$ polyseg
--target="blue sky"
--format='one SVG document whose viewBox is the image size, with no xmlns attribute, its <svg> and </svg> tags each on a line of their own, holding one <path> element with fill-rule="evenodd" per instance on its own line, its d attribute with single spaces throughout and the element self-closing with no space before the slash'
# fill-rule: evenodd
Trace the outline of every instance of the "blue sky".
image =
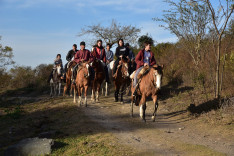
<svg viewBox="0 0 234 156">
<path fill-rule="evenodd" d="M 77 37 L 77 35 L 81 29 L 88 25 L 99 23 L 103 25 L 109 25 L 113 18 L 123 25 L 132 25 L 141 28 L 141 35 L 148 33 L 152 36 L 155 41 L 159 43 L 164 42 L 174 42 L 178 39 L 169 32 L 158 26 L 159 24 L 152 20 L 153 17 L 161 17 L 163 10 L 168 9 L 167 3 L 163 3 L 163 0 L 133 0 L 129 1 L 123 0 L 0 0 L 0 35 L 2 38 L 1 43 L 5 46 L 7 45 L 13 47 L 14 59 L 17 65 L 22 65 L 35 67 L 36 66 L 43 63 L 52 63 L 57 53 L 61 53 L 64 64 L 66 62 L 65 57 L 67 53 L 72 47 L 74 43 L 79 44 L 82 40 L 86 41 L 88 37 L 85 36 L 81 37 Z"/>
</svg>

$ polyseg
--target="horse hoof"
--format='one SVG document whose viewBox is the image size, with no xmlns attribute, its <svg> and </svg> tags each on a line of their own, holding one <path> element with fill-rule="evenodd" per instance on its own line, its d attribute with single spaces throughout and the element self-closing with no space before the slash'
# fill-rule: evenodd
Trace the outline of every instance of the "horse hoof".
<svg viewBox="0 0 234 156">
<path fill-rule="evenodd" d="M 155 122 L 155 118 L 156 117 L 152 116 L 152 121 Z"/>
<path fill-rule="evenodd" d="M 144 119 L 140 120 L 145 123 L 147 121 Z"/>
<path fill-rule="evenodd" d="M 122 102 L 121 100 L 121 104 L 124 104 L 123 100 Z"/>
</svg>

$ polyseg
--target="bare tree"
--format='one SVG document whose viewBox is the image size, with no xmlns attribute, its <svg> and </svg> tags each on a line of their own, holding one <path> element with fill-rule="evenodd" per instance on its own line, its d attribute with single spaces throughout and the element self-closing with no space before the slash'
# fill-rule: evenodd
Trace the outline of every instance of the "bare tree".
<svg viewBox="0 0 234 156">
<path fill-rule="evenodd" d="M 204 40 L 207 29 L 208 24 L 210 21 L 210 19 L 208 15 L 209 11 L 208 7 L 204 4 L 204 2 L 199 1 L 181 0 L 178 2 L 174 2 L 171 0 L 165 0 L 165 2 L 169 4 L 170 8 L 170 10 L 164 10 L 163 18 L 159 19 L 160 18 L 153 18 L 153 20 L 158 21 L 165 23 L 167 24 L 165 25 L 159 25 L 169 30 L 178 37 L 179 41 L 185 48 L 192 58 L 195 65 L 198 66 L 201 61 L 203 55 L 201 54 L 202 52 L 202 41 Z"/>
<path fill-rule="evenodd" d="M 216 85 L 215 98 L 220 99 L 220 92 L 221 87 L 220 78 L 220 58 L 221 46 L 222 38 L 224 34 L 227 24 L 233 12 L 234 8 L 233 0 L 226 0 L 226 2 L 225 7 L 219 0 L 220 4 L 219 7 L 221 8 L 217 11 L 214 9 L 210 1 L 211 0 L 204 0 L 209 8 L 209 9 L 211 13 L 212 20 L 214 29 L 216 33 L 217 38 L 216 57 Z"/>
<path fill-rule="evenodd" d="M 127 25 L 125 26 L 118 23 L 114 20 L 113 19 L 110 25 L 111 26 L 102 26 L 101 24 L 97 24 L 91 25 L 81 29 L 81 32 L 77 35 L 79 36 L 83 36 L 89 34 L 93 35 L 94 36 L 98 39 L 102 39 L 105 43 L 110 43 L 112 47 L 118 40 L 122 38 L 124 41 L 132 43 L 135 43 L 138 37 L 139 32 L 140 34 L 140 29 L 135 27 L 131 25 Z"/>
</svg>

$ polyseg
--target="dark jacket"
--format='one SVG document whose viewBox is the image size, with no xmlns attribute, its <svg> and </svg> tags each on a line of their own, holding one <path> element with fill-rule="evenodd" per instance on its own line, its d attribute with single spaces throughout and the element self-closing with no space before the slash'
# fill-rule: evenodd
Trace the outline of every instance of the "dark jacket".
<svg viewBox="0 0 234 156">
<path fill-rule="evenodd" d="M 66 59 L 68 62 L 71 61 L 71 60 L 78 50 L 74 51 L 72 48 L 67 54 Z"/>
<path fill-rule="evenodd" d="M 80 63 L 82 59 L 85 61 L 93 62 L 91 61 L 93 61 L 93 57 L 90 51 L 86 49 L 82 50 L 77 51 L 77 53 L 75 55 L 74 61 L 77 63 Z"/>
<path fill-rule="evenodd" d="M 102 47 L 95 47 L 93 50 L 92 54 L 94 58 L 100 59 L 101 60 L 105 63 L 106 63 L 106 56 L 105 49 Z M 99 55 L 100 50 L 101 52 Z"/>
<path fill-rule="evenodd" d="M 141 68 L 139 67 L 144 66 L 144 51 L 146 50 L 143 49 L 141 50 L 140 50 L 135 59 L 135 61 L 137 65 L 136 69 Z M 152 54 L 152 52 L 151 50 L 150 53 L 150 57 L 149 61 L 150 65 L 151 66 L 157 63 L 156 62 L 153 52 Z"/>
<path fill-rule="evenodd" d="M 118 46 L 116 49 L 115 55 L 119 60 L 119 56 L 124 55 L 122 56 L 127 57 L 129 54 L 129 49 L 127 47 L 123 46 Z"/>
</svg>

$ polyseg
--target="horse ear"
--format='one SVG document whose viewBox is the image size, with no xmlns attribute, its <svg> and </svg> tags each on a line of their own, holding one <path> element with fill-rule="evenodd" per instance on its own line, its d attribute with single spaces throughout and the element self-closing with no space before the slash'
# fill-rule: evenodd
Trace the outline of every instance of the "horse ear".
<svg viewBox="0 0 234 156">
<path fill-rule="evenodd" d="M 163 70 L 164 66 L 164 65 L 162 64 L 161 66 Z"/>
</svg>

